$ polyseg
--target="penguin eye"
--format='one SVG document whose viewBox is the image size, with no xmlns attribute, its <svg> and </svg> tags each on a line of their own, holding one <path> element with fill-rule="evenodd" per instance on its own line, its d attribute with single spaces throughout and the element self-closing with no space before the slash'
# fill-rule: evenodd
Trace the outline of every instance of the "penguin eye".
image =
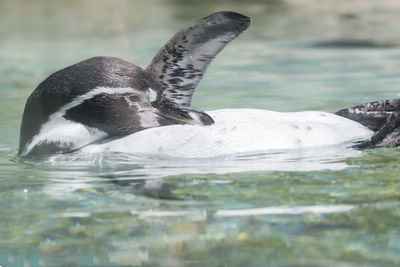
<svg viewBox="0 0 400 267">
<path fill-rule="evenodd" d="M 140 101 L 141 99 L 139 95 L 133 94 L 127 94 L 129 95 L 124 95 L 123 97 L 128 105 L 131 107 L 132 106 L 137 106 L 137 105 Z"/>
<path fill-rule="evenodd" d="M 130 101 L 133 102 L 139 102 L 140 101 L 140 97 L 141 96 L 132 94 L 128 96 Z"/>
</svg>

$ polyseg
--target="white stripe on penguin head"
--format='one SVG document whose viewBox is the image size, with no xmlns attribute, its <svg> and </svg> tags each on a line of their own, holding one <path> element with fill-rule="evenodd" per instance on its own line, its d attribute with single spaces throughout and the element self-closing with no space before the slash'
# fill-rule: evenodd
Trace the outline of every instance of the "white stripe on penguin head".
<svg viewBox="0 0 400 267">
<path fill-rule="evenodd" d="M 121 94 L 132 93 L 140 95 L 146 95 L 146 92 L 140 91 L 129 87 L 121 88 L 98 87 L 82 95 L 76 97 L 70 102 L 64 105 L 57 111 L 49 116 L 49 120 L 41 126 L 39 133 L 32 138 L 31 142 L 27 144 L 22 155 L 27 155 L 34 147 L 43 143 L 47 143 L 56 142 L 60 143 L 60 146 L 68 147 L 69 145 L 73 149 L 77 149 L 90 143 L 92 143 L 107 137 L 108 134 L 96 128 L 87 126 L 82 124 L 65 119 L 64 116 L 67 111 L 100 94 L 106 94 L 110 95 L 115 94 Z"/>
</svg>

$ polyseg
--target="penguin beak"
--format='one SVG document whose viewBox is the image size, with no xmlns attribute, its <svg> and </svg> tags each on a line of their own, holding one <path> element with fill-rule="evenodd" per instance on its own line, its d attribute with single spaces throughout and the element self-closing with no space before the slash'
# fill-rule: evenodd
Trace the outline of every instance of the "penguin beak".
<svg viewBox="0 0 400 267">
<path fill-rule="evenodd" d="M 185 124 L 200 125 L 205 126 L 213 124 L 214 120 L 210 116 L 204 112 L 195 109 L 190 107 L 180 106 L 173 102 L 168 100 L 153 102 L 152 104 L 156 109 L 154 113 L 160 116 L 168 119 L 173 121 L 178 124 Z"/>
</svg>

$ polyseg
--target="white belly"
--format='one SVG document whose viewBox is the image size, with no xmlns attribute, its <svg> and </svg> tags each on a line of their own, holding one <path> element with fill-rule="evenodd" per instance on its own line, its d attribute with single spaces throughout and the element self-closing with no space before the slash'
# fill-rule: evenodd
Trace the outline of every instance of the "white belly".
<svg viewBox="0 0 400 267">
<path fill-rule="evenodd" d="M 366 139 L 372 136 L 373 132 L 360 124 L 342 117 L 330 113 L 313 111 L 297 112 L 277 112 L 253 109 L 224 109 L 206 112 L 216 121 L 212 126 L 180 125 L 166 126 L 144 130 L 120 139 L 101 144 L 93 144 L 82 149 L 82 151 L 96 153 L 106 151 L 140 154 L 151 154 L 160 156 L 192 158 L 205 158 L 240 153 L 265 152 L 276 150 L 297 149 L 337 145 Z"/>
</svg>

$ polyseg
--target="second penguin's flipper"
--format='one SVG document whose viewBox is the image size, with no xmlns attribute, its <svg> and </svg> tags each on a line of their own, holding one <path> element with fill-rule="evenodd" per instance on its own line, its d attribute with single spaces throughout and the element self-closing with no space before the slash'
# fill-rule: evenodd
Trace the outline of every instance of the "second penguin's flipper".
<svg viewBox="0 0 400 267">
<path fill-rule="evenodd" d="M 215 13 L 209 16 L 200 19 L 187 26 L 173 36 L 167 43 L 156 55 L 146 70 L 159 80 L 162 86 L 162 97 L 179 105 L 190 106 L 192 96 L 197 85 L 200 81 L 208 65 L 219 52 L 231 41 L 247 29 L 250 24 L 250 18 L 237 13 L 224 11 Z"/>
<path fill-rule="evenodd" d="M 395 147 L 400 145 L 400 99 L 395 99 L 389 100 L 376 101 L 341 110 L 335 113 L 339 115 L 355 121 L 367 127 L 375 132 L 372 138 L 354 146 L 357 148 L 364 149 L 362 148 L 385 147 Z"/>
</svg>

